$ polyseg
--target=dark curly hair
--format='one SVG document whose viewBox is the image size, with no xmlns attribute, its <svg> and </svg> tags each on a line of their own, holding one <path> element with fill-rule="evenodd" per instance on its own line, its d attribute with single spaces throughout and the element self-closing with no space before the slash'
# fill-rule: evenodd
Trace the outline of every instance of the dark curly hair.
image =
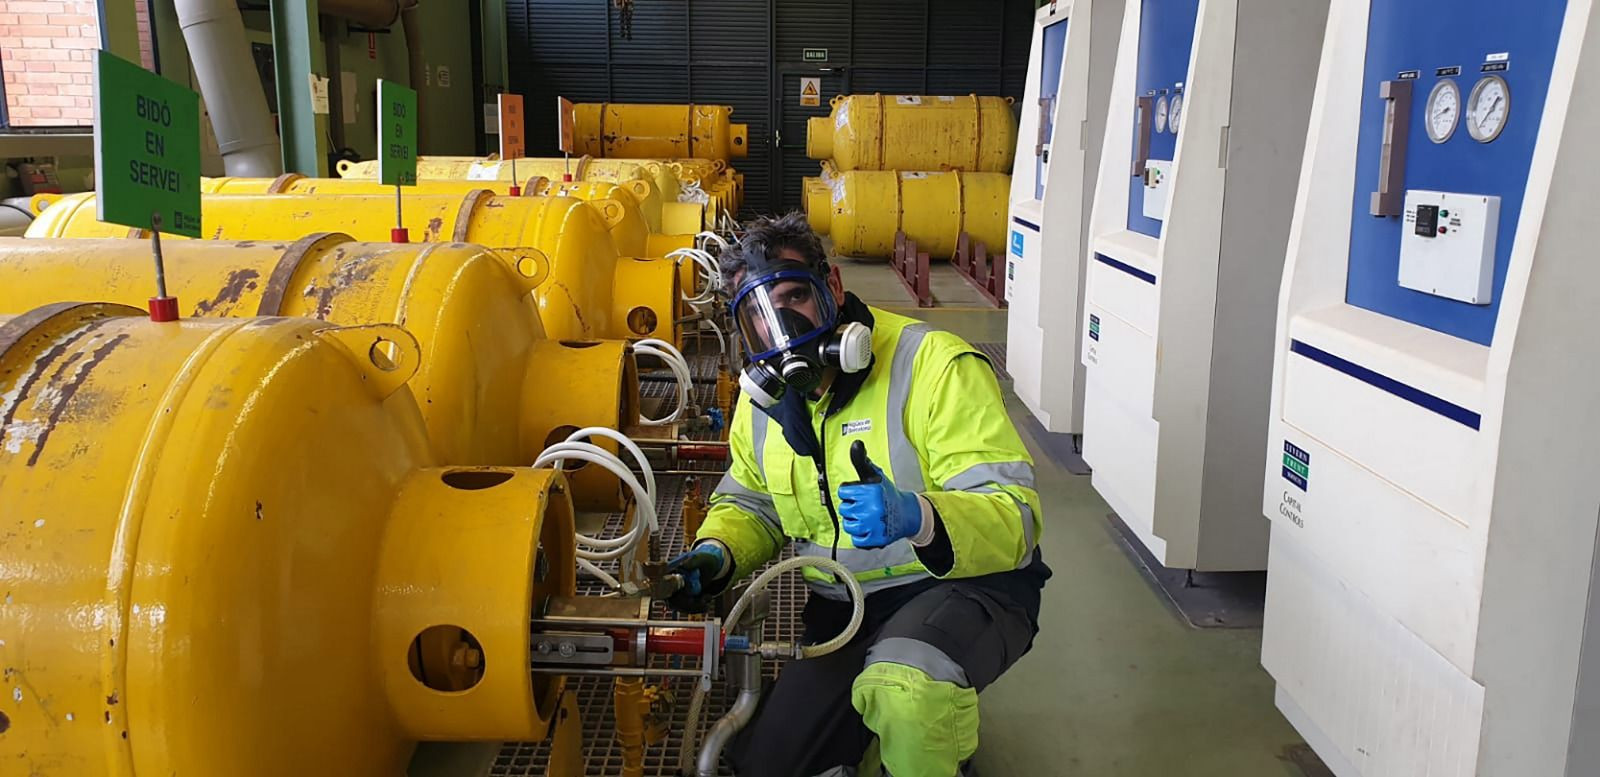
<svg viewBox="0 0 1600 777">
<path fill-rule="evenodd" d="M 720 273 L 725 286 L 731 287 L 736 277 L 748 267 L 752 259 L 772 260 L 777 258 L 784 249 L 792 249 L 803 257 L 809 269 L 823 276 L 827 273 L 826 255 L 821 239 L 811 228 L 804 214 L 796 211 L 779 217 L 762 217 L 750 223 L 738 245 L 723 251 L 720 257 Z"/>
</svg>

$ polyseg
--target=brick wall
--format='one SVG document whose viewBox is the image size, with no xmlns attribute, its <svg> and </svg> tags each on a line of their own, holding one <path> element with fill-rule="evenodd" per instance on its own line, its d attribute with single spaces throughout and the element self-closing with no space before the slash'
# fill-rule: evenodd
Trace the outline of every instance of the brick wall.
<svg viewBox="0 0 1600 777">
<path fill-rule="evenodd" d="M 86 126 L 92 124 L 92 51 L 99 47 L 97 0 L 0 0 L 0 70 L 3 74 L 9 122 L 13 126 Z M 141 39 L 141 56 L 150 67 L 149 26 L 146 3 L 138 4 Z"/>
</svg>

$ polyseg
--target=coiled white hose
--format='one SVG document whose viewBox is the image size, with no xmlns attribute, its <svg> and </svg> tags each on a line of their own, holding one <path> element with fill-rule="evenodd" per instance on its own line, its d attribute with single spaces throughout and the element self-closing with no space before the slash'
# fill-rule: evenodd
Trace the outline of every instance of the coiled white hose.
<svg viewBox="0 0 1600 777">
<path fill-rule="evenodd" d="M 632 491 L 635 501 L 636 519 L 629 533 L 613 538 L 599 538 L 575 533 L 578 566 L 613 588 L 621 587 L 617 579 L 599 568 L 594 561 L 619 560 L 625 570 L 633 565 L 635 555 L 650 535 L 659 531 L 656 506 L 657 493 L 653 470 L 641 449 L 628 437 L 614 430 L 602 427 L 587 427 L 573 432 L 564 440 L 545 449 L 534 462 L 533 467 L 561 466 L 564 461 L 575 460 L 597 464 L 618 477 Z M 617 455 L 585 440 L 597 436 L 611 439 L 626 449 L 638 465 L 642 478 L 627 468 Z"/>
<path fill-rule="evenodd" d="M 641 416 L 641 425 L 658 426 L 674 423 L 682 417 L 689 404 L 689 389 L 692 381 L 687 361 L 680 351 L 669 343 L 658 339 L 645 339 L 634 344 L 635 355 L 655 356 L 665 362 L 676 378 L 678 402 L 672 413 L 662 418 L 654 419 Z"/>
<path fill-rule="evenodd" d="M 842 580 L 852 600 L 851 618 L 841 633 L 822 643 L 802 647 L 799 654 L 801 659 L 818 657 L 833 652 L 848 643 L 858 631 L 864 616 L 864 594 L 859 583 L 846 567 L 832 559 L 816 556 L 797 556 L 777 563 L 759 575 L 735 603 L 724 622 L 730 627 L 735 627 L 757 593 L 765 588 L 777 576 L 794 569 L 808 566 L 832 573 L 836 579 Z"/>
<path fill-rule="evenodd" d="M 701 291 L 692 295 L 688 289 L 681 291 L 683 299 L 693 305 L 705 304 L 713 301 L 720 286 L 720 271 L 714 257 L 704 250 L 697 248 L 678 248 L 667 254 L 667 258 L 673 260 L 677 265 L 685 261 L 692 261 L 697 267 L 702 287 Z"/>
</svg>

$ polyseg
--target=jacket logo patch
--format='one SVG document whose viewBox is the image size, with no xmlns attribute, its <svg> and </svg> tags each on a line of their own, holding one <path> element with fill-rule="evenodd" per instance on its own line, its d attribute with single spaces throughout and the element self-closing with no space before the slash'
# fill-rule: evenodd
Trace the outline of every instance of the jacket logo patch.
<svg viewBox="0 0 1600 777">
<path fill-rule="evenodd" d="M 864 419 L 845 422 L 841 428 L 841 436 L 846 436 L 851 434 L 871 431 L 872 425 L 871 419 Z"/>
</svg>

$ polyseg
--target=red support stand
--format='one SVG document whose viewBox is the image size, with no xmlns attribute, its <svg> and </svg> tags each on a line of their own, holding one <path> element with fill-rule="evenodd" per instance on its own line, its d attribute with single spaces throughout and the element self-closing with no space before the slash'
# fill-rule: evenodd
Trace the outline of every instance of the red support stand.
<svg viewBox="0 0 1600 777">
<path fill-rule="evenodd" d="M 409 238 L 408 229 L 401 227 L 391 228 L 391 242 L 396 243 L 409 243 Z"/>
<path fill-rule="evenodd" d="M 1008 307 L 1005 298 L 1005 270 L 1006 260 L 1004 256 L 992 256 L 988 254 L 986 244 L 972 239 L 969 233 L 963 232 L 959 237 L 956 253 L 951 262 L 959 274 L 985 298 L 998 309 Z"/>
<path fill-rule="evenodd" d="M 892 269 L 918 307 L 933 307 L 934 300 L 930 288 L 930 255 L 926 252 L 919 252 L 915 241 L 910 239 L 902 232 L 896 232 L 894 252 L 890 261 Z"/>
</svg>

